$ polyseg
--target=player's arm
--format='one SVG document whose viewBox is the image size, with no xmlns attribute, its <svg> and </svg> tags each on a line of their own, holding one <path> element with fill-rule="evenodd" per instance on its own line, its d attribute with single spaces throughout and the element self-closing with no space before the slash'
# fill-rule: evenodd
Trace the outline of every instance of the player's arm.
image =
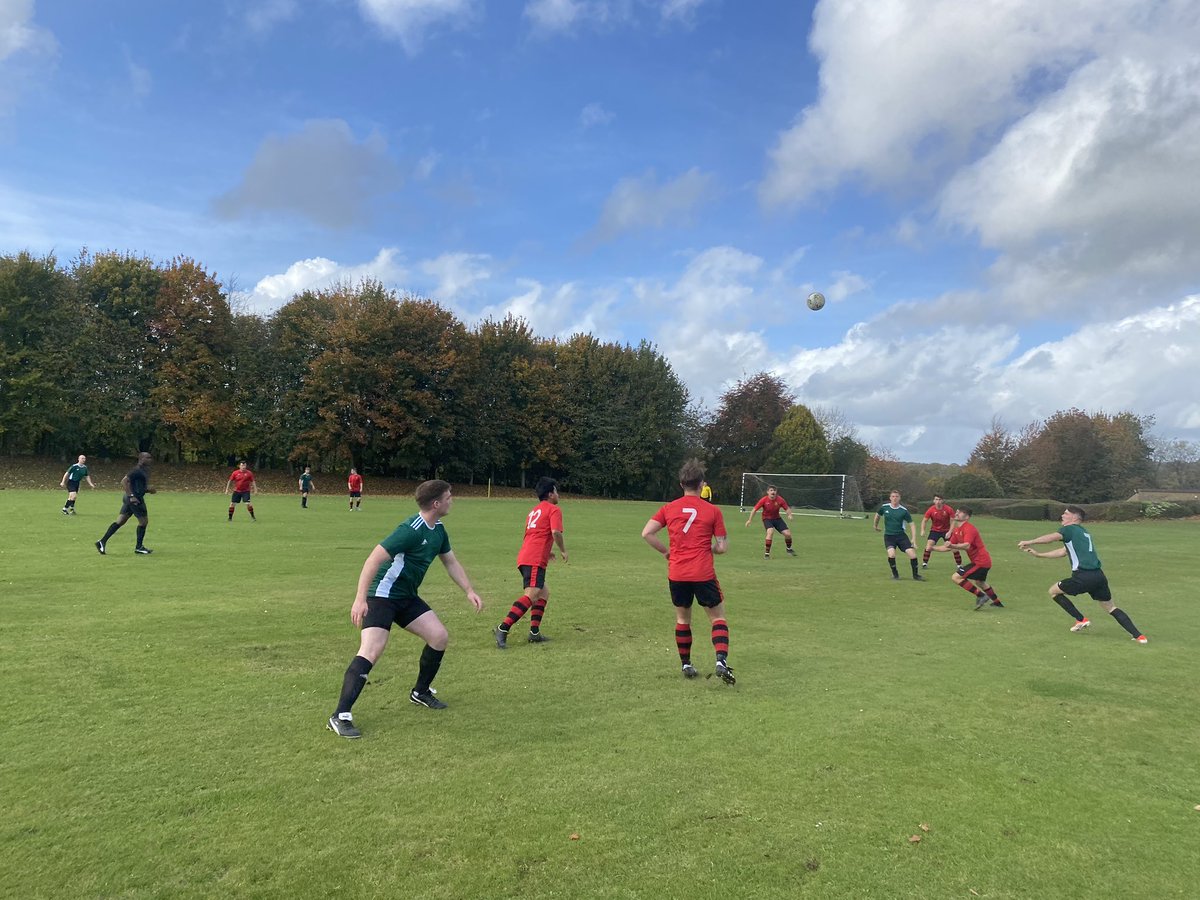
<svg viewBox="0 0 1200 900">
<path fill-rule="evenodd" d="M 714 539 L 714 542 L 712 548 L 712 552 L 718 555 L 726 553 L 728 548 L 728 541 L 727 536 L 719 536 Z"/>
<path fill-rule="evenodd" d="M 475 591 L 462 565 L 456 558 L 452 550 L 440 555 L 441 560 L 452 580 L 465 592 L 467 597 L 477 612 L 483 609 L 484 604 L 482 599 Z"/>
<path fill-rule="evenodd" d="M 227 482 L 226 487 L 225 485 L 224 493 L 229 493 L 231 489 L 232 485 L 232 477 Z"/>
<path fill-rule="evenodd" d="M 783 508 L 786 512 L 789 521 L 793 519 L 793 514 L 792 510 L 785 500 L 781 499 L 782 504 Z"/>
<path fill-rule="evenodd" d="M 560 529 L 559 531 L 552 531 L 554 541 L 558 548 L 564 563 L 568 562 L 568 555 L 564 541 L 563 533 Z"/>
<path fill-rule="evenodd" d="M 920 536 L 924 537 L 926 533 L 926 524 L 931 523 L 931 519 L 928 513 L 923 517 L 920 528 Z M 930 525 L 930 533 L 932 529 Z"/>
<path fill-rule="evenodd" d="M 917 543 L 916 526 L 915 522 L 910 516 L 908 523 L 908 529 L 911 537 L 911 541 L 914 545 Z"/>
<path fill-rule="evenodd" d="M 747 528 L 752 521 L 756 512 L 762 507 L 767 498 L 765 496 L 759 500 L 752 509 L 750 514 L 745 524 Z"/>
<path fill-rule="evenodd" d="M 361 628 L 363 619 L 367 611 L 367 592 L 374 577 L 380 566 L 389 561 L 393 558 L 391 553 L 381 545 L 377 545 L 368 556 L 361 570 L 355 597 L 351 610 L 351 619 L 354 625 Z"/>
<path fill-rule="evenodd" d="M 669 556 L 669 549 L 656 534 L 664 527 L 662 523 L 652 518 L 647 523 L 642 532 L 642 538 L 655 550 L 665 557 Z"/>
<path fill-rule="evenodd" d="M 131 483 L 127 474 L 122 479 L 121 485 L 124 494 L 129 497 L 130 502 L 136 504 L 140 503 L 139 499 L 133 495 L 131 488 Z"/>
<path fill-rule="evenodd" d="M 60 481 L 60 487 L 65 487 L 69 471 L 65 472 Z"/>
<path fill-rule="evenodd" d="M 873 523 L 873 529 L 878 532 L 879 528 L 878 526 L 881 517 L 878 511 L 874 514 Z"/>
<path fill-rule="evenodd" d="M 1026 550 L 1030 546 L 1058 542 L 1062 541 L 1062 535 L 1058 532 L 1052 532 L 1033 539 L 1018 542 L 1019 549 Z M 1065 555 L 1065 548 L 1063 548 L 1064 552 Z"/>
<path fill-rule="evenodd" d="M 1030 546 L 1026 546 L 1021 548 L 1026 552 L 1036 557 L 1043 558 L 1058 558 L 1067 556 L 1067 549 L 1065 546 L 1059 547 L 1049 551 L 1043 552 L 1036 551 Z M 1033 542 L 1021 542 L 1029 544 Z"/>
<path fill-rule="evenodd" d="M 95 489 L 95 485 L 90 475 L 85 476 L 88 484 L 93 489 Z"/>
</svg>

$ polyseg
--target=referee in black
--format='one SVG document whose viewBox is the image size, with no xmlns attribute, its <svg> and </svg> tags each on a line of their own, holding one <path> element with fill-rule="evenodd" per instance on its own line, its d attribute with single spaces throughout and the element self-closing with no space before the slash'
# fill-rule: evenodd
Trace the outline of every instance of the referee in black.
<svg viewBox="0 0 1200 900">
<path fill-rule="evenodd" d="M 155 493 L 155 489 L 149 486 L 149 470 L 152 459 L 151 453 L 139 452 L 137 464 L 121 481 L 124 492 L 122 505 L 117 520 L 110 524 L 104 536 L 94 544 L 101 555 L 106 555 L 106 544 L 113 534 L 117 531 L 132 517 L 137 519 L 135 554 L 148 555 L 153 552 L 143 544 L 148 522 L 148 514 L 144 495 Z"/>
</svg>

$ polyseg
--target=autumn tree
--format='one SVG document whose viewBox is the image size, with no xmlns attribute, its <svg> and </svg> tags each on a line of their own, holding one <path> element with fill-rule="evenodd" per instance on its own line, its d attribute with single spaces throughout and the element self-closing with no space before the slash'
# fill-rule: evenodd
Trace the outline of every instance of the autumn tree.
<svg viewBox="0 0 1200 900">
<path fill-rule="evenodd" d="M 710 460 L 709 480 L 717 491 L 733 497 L 740 488 L 741 474 L 747 471 L 763 471 L 768 458 L 774 433 L 792 406 L 794 398 L 780 377 L 767 373 L 761 373 L 739 382 L 722 395 L 717 410 L 707 428 L 705 442 Z"/>
</svg>

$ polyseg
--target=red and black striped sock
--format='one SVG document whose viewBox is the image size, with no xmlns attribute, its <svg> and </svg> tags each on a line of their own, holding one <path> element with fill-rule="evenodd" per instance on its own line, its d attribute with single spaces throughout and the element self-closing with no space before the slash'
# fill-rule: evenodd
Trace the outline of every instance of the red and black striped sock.
<svg viewBox="0 0 1200 900">
<path fill-rule="evenodd" d="M 770 553 L 772 545 L 772 540 L 768 539 L 765 542 L 765 553 L 768 554 Z"/>
<path fill-rule="evenodd" d="M 955 562 L 957 566 L 962 566 L 962 559 L 960 551 L 953 551 L 953 555 Z"/>
<path fill-rule="evenodd" d="M 981 594 L 978 588 L 968 580 L 964 580 L 959 584 L 962 588 L 978 598 Z"/>
<path fill-rule="evenodd" d="M 545 611 L 546 603 L 545 599 L 540 598 L 534 602 L 530 616 L 530 633 L 538 633 L 541 621 Z"/>
<path fill-rule="evenodd" d="M 247 504 L 247 509 L 252 519 L 255 518 L 254 508 L 252 504 Z"/>
<path fill-rule="evenodd" d="M 231 504 L 228 510 L 228 519 L 232 519 L 235 510 L 235 506 Z"/>
<path fill-rule="evenodd" d="M 521 595 L 513 604 L 508 614 L 503 621 L 501 625 L 501 629 L 507 632 L 530 608 L 530 602 L 525 595 Z"/>
<path fill-rule="evenodd" d="M 988 586 L 985 590 L 986 595 L 992 600 L 995 601 L 999 598 L 998 597 L 995 591 L 992 587 Z"/>
<path fill-rule="evenodd" d="M 682 664 L 688 664 L 690 661 L 690 657 L 692 642 L 692 635 L 690 626 L 677 624 L 675 630 L 675 637 L 677 648 Z"/>
<path fill-rule="evenodd" d="M 716 654 L 717 660 L 726 659 L 729 649 L 729 631 L 726 620 L 718 619 L 712 622 L 712 641 Z"/>
<path fill-rule="evenodd" d="M 927 564 L 931 556 L 931 551 L 927 549 L 923 553 L 923 557 L 922 562 Z"/>
<path fill-rule="evenodd" d="M 791 549 L 793 542 L 793 538 L 789 536 L 785 536 L 785 543 L 787 549 Z"/>
</svg>

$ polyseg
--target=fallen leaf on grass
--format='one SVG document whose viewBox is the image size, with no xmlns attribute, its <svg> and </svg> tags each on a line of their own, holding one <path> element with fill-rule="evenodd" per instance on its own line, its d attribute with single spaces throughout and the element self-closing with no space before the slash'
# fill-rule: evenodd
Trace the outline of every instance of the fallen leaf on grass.
<svg viewBox="0 0 1200 900">
<path fill-rule="evenodd" d="M 931 828 L 928 824 L 922 823 L 918 826 L 921 831 L 926 833 L 930 832 Z"/>
<path fill-rule="evenodd" d="M 909 843 L 915 844 L 920 843 L 922 839 L 921 835 L 916 835 L 914 834 L 908 838 Z"/>
<path fill-rule="evenodd" d="M 580 835 L 577 833 L 570 833 L 569 840 L 576 841 L 580 840 Z"/>
</svg>

